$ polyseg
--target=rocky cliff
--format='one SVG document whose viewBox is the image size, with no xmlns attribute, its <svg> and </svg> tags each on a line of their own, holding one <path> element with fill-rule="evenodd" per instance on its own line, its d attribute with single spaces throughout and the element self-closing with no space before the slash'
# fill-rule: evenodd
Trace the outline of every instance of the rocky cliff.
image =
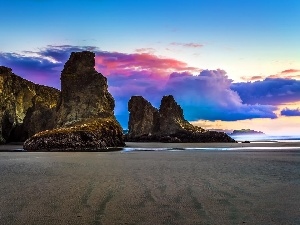
<svg viewBox="0 0 300 225">
<path fill-rule="evenodd" d="M 114 99 L 108 91 L 107 80 L 103 75 L 99 73 L 94 69 L 95 65 L 95 54 L 87 51 L 81 52 L 73 52 L 65 65 L 61 75 L 61 93 L 59 102 L 57 107 L 56 120 L 56 129 L 41 132 L 28 139 L 24 144 L 24 149 L 31 151 L 89 151 L 100 150 L 109 147 L 120 147 L 124 145 L 122 128 L 114 116 Z"/>
<path fill-rule="evenodd" d="M 80 121 L 87 118 L 97 118 L 112 117 L 114 116 L 113 111 L 115 106 L 113 97 L 111 95 L 108 91 L 107 79 L 100 73 L 99 73 L 94 69 L 95 65 L 94 52 L 84 51 L 82 52 L 72 52 L 68 61 L 67 61 L 61 74 L 61 97 L 58 109 L 58 118 L 57 125 L 58 127 L 65 126 L 69 126 L 76 122 Z"/>
<path fill-rule="evenodd" d="M 11 69 L 0 65 L 0 139 L 0 143 L 4 143 L 7 141 L 23 141 L 33 134 L 46 129 L 53 128 L 53 123 L 48 121 L 51 121 L 58 101 L 59 93 L 57 89 L 35 84 L 20 77 L 14 74 Z M 44 106 L 42 108 L 36 106 L 38 105 Z M 45 121 L 41 123 L 42 119 Z"/>
<path fill-rule="evenodd" d="M 169 95 L 162 98 L 159 110 L 155 108 L 146 100 L 140 96 L 135 96 L 131 98 L 128 104 L 129 116 L 130 120 L 128 125 L 129 129 L 128 134 L 125 136 L 127 141 L 149 141 L 172 142 L 236 142 L 226 134 L 222 132 L 207 131 L 200 127 L 194 126 L 184 119 L 183 110 L 176 102 L 173 96 Z"/>
</svg>

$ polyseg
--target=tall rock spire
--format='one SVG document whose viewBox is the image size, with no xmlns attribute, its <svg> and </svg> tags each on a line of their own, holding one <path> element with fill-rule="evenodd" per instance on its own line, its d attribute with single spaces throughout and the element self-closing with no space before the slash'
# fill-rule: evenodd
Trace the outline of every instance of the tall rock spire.
<svg viewBox="0 0 300 225">
<path fill-rule="evenodd" d="M 58 107 L 57 127 L 65 126 L 69 126 L 78 121 L 89 118 L 109 117 L 114 115 L 114 109 L 115 105 L 113 97 L 108 91 L 107 79 L 100 73 L 95 70 L 95 56 L 94 52 L 85 51 L 81 52 L 72 52 L 68 61 L 67 61 L 61 74 L 61 94 L 60 103 Z"/>
</svg>

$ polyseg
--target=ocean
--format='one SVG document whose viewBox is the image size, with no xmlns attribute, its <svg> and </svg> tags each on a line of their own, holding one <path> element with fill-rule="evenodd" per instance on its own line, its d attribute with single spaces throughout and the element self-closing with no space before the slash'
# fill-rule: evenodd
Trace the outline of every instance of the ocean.
<svg viewBox="0 0 300 225">
<path fill-rule="evenodd" d="M 284 136 L 274 135 L 230 135 L 231 137 L 237 141 L 243 141 L 262 142 L 300 142 L 300 135 L 282 135 Z"/>
</svg>

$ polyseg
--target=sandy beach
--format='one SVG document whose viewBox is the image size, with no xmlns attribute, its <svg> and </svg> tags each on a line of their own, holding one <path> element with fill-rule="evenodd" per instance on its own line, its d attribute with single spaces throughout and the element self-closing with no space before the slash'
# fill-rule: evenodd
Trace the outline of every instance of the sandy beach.
<svg viewBox="0 0 300 225">
<path fill-rule="evenodd" d="M 132 143 L 127 143 L 128 148 L 188 148 L 217 147 L 228 148 L 232 145 L 239 147 L 255 147 L 248 150 L 240 150 L 220 151 L 216 150 L 150 151 L 108 152 L 2 152 L 6 150 L 20 149 L 20 145 L 0 146 L 0 180 L 1 184 L 0 193 L 0 218 L 1 224 L 149 224 L 279 224 L 300 224 L 300 149 L 284 149 L 284 147 L 299 147 L 299 143 L 288 143 L 282 143 L 192 144 Z M 267 150 L 255 149 L 262 146 L 271 147 Z"/>
</svg>

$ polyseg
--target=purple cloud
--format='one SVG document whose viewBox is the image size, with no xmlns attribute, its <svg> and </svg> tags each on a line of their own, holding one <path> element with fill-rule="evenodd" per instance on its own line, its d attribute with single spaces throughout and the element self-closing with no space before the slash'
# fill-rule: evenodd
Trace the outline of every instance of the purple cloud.
<svg viewBox="0 0 300 225">
<path fill-rule="evenodd" d="M 61 63 L 52 62 L 48 59 L 40 57 L 32 56 L 24 56 L 19 54 L 9 53 L 0 53 L 0 64 L 8 67 L 12 68 L 14 73 L 21 76 L 26 79 L 37 83 L 45 85 L 49 85 L 57 88 L 60 87 L 59 82 L 60 82 L 59 77 L 60 72 L 62 65 Z"/>
<path fill-rule="evenodd" d="M 290 79 L 277 78 L 275 79 L 271 78 L 267 78 L 262 81 L 248 82 L 238 83 L 234 83 L 231 85 L 231 89 L 237 92 L 244 103 L 249 104 L 266 104 L 277 105 L 290 102 L 300 101 L 300 80 Z"/>
<path fill-rule="evenodd" d="M 290 109 L 286 108 L 281 111 L 281 115 L 286 116 L 300 116 L 300 110 L 299 108 L 295 109 Z"/>
</svg>

